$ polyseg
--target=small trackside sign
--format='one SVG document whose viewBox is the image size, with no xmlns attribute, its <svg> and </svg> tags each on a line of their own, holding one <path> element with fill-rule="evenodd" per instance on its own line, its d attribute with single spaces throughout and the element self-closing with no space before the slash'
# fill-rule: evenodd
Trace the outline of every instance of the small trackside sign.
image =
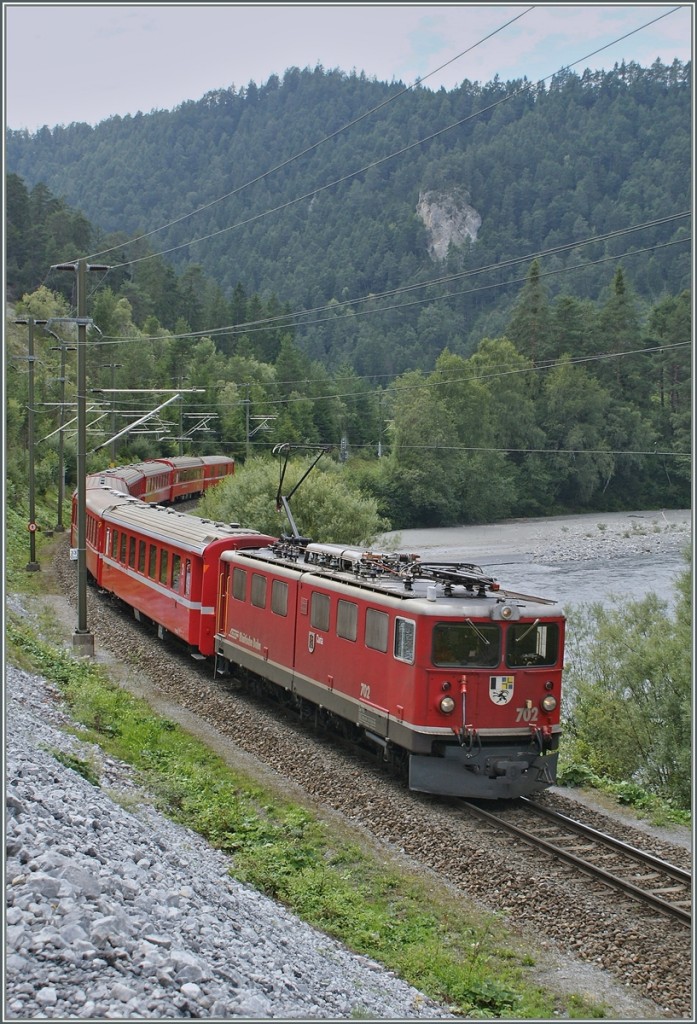
<svg viewBox="0 0 697 1024">
<path fill-rule="evenodd" d="M 70 560 L 73 561 L 77 561 L 78 559 L 78 549 L 76 548 L 70 548 Z"/>
</svg>

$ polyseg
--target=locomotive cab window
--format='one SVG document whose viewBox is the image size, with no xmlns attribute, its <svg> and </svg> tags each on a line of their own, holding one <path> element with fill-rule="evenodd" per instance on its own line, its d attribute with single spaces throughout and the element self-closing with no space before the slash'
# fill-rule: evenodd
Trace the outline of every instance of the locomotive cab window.
<svg viewBox="0 0 697 1024">
<path fill-rule="evenodd" d="M 397 617 L 395 623 L 394 652 L 394 656 L 399 660 L 413 664 L 414 658 L 415 636 L 415 622 L 413 621 Z"/>
<path fill-rule="evenodd" d="M 500 630 L 499 626 L 486 623 L 467 622 L 439 623 L 434 627 L 433 634 L 432 660 L 434 665 L 444 667 L 477 667 L 490 668 L 498 666 L 501 657 Z"/>
<path fill-rule="evenodd" d="M 517 623 L 508 625 L 506 660 L 509 667 L 523 667 L 533 665 L 541 665 L 550 666 L 555 664 L 558 658 L 559 646 L 559 627 L 557 623 L 535 621 L 531 623 Z"/>
</svg>

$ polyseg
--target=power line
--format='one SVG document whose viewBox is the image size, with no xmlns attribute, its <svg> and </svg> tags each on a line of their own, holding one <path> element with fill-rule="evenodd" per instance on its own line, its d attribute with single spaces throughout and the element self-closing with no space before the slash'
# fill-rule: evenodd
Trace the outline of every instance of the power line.
<svg viewBox="0 0 697 1024">
<path fill-rule="evenodd" d="M 365 310 L 355 310 L 354 306 L 360 303 L 371 302 L 425 288 L 448 284 L 485 273 L 510 269 L 521 264 L 609 240 L 631 232 L 657 227 L 675 220 L 692 216 L 689 210 L 648 222 L 575 241 L 518 257 L 434 279 L 340 302 L 334 301 L 312 309 L 282 314 L 264 319 L 181 334 L 156 335 L 131 337 L 105 336 L 94 346 L 130 342 L 177 340 L 185 338 L 214 338 L 221 334 L 233 336 L 271 329 L 287 329 L 311 326 L 328 321 L 337 322 L 337 316 L 298 323 L 288 322 L 289 318 L 304 317 L 330 310 L 335 311 L 349 306 L 352 316 L 374 315 L 419 304 L 453 298 L 466 294 L 523 283 L 525 279 L 518 278 L 483 286 L 464 292 L 449 292 L 408 303 Z M 667 242 L 650 245 L 638 250 L 630 250 L 621 254 L 602 257 L 596 260 L 542 273 L 541 277 L 554 276 L 635 255 L 691 240 L 691 235 Z"/>
<path fill-rule="evenodd" d="M 468 376 L 435 380 L 423 380 L 416 384 L 388 387 L 379 392 L 381 396 L 449 386 L 477 381 L 494 380 L 526 373 L 538 373 L 553 369 L 562 365 L 580 365 L 635 356 L 644 356 L 691 347 L 691 341 L 685 341 L 611 353 L 598 353 L 591 355 L 565 359 L 559 358 L 547 361 L 543 364 L 532 365 L 488 373 L 476 373 Z M 262 405 L 267 406 L 290 405 L 300 402 L 314 402 L 375 397 L 378 392 L 371 390 L 367 391 L 298 396 L 294 398 L 289 396 L 278 399 L 264 398 Z M 281 386 L 282 382 L 258 382 L 263 387 L 274 385 Z M 212 406 L 195 406 L 196 410 L 209 410 Z M 242 408 L 245 404 L 245 400 L 241 398 L 237 404 Z M 367 379 L 360 376 L 354 379 L 361 380 Z"/>
<path fill-rule="evenodd" d="M 304 156 L 312 152 L 325 143 L 336 137 L 396 100 L 440 71 L 487 41 L 534 9 L 534 6 L 529 8 L 512 18 L 477 42 L 405 88 L 316 142 L 233 190 L 192 211 L 138 236 L 124 243 L 114 246 L 94 255 L 104 255 L 147 238 L 160 231 L 164 230 L 207 210 L 228 198 L 238 194 L 250 186 L 259 182 Z M 121 266 L 130 266 L 129 262 Z"/>
<path fill-rule="evenodd" d="M 131 266 L 159 256 L 164 256 L 202 241 L 206 241 L 239 227 L 243 227 L 260 219 L 288 208 L 301 201 L 309 199 L 366 171 L 378 166 L 398 156 L 402 156 L 417 147 L 429 142 L 481 115 L 488 112 L 533 88 L 538 88 L 541 84 L 570 69 L 621 41 L 661 20 L 679 9 L 675 7 L 633 30 L 546 76 L 535 83 L 525 81 L 524 85 L 489 105 L 439 130 L 384 157 L 380 158 L 329 183 L 268 210 L 210 233 L 169 248 L 134 259 L 122 264 L 122 267 Z"/>
</svg>

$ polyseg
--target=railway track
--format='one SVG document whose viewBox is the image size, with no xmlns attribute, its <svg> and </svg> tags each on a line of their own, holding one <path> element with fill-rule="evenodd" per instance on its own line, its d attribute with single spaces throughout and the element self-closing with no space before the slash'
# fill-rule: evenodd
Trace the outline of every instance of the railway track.
<svg viewBox="0 0 697 1024">
<path fill-rule="evenodd" d="M 458 805 L 496 829 L 503 830 L 533 847 L 544 851 L 557 860 L 561 860 L 612 888 L 687 926 L 691 926 L 691 873 L 551 809 L 544 807 L 526 798 L 520 798 L 517 808 L 503 808 L 490 811 L 467 801 L 461 801 Z M 536 824 L 531 826 L 530 815 L 536 818 Z"/>
</svg>

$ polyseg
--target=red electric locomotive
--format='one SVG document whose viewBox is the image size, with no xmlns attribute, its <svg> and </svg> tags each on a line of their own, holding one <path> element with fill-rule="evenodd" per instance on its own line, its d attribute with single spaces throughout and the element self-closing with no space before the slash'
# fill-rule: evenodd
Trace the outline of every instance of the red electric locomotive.
<svg viewBox="0 0 697 1024">
<path fill-rule="evenodd" d="M 459 563 L 421 563 L 416 555 L 379 554 L 288 538 L 262 551 L 227 551 L 221 557 L 221 583 L 215 643 L 217 671 L 239 664 L 348 723 L 389 753 L 402 751 L 409 761 L 409 788 L 430 793 L 482 799 L 511 798 L 536 793 L 555 782 L 560 726 L 560 700 L 565 621 L 561 608 L 543 599 L 504 592 L 476 566 Z"/>
</svg>

